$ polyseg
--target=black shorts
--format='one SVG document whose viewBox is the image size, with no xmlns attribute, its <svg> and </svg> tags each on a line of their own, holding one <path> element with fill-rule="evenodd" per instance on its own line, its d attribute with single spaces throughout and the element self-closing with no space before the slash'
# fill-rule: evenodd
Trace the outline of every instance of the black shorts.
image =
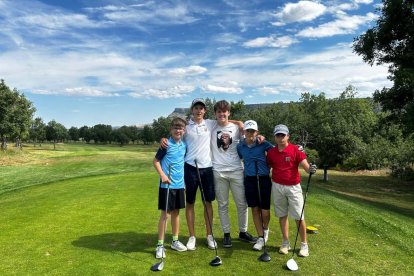
<svg viewBox="0 0 414 276">
<path fill-rule="evenodd" d="M 185 196 L 184 189 L 169 189 L 168 204 L 167 212 L 171 212 L 173 210 L 186 208 L 185 207 Z M 159 190 L 158 205 L 158 209 L 161 210 L 165 211 L 166 207 L 166 204 L 167 188 L 161 188 L 160 186 Z"/>
<path fill-rule="evenodd" d="M 270 210 L 270 203 L 272 183 L 270 177 L 267 175 L 263 176 L 259 176 L 259 180 L 261 193 L 260 194 L 261 198 L 260 199 L 261 203 L 259 206 L 259 199 L 257 179 L 256 176 L 246 176 L 244 180 L 245 192 L 246 200 L 249 207 L 259 207 L 265 210 Z"/>
<path fill-rule="evenodd" d="M 194 167 L 186 163 L 185 162 L 184 169 L 184 176 L 186 188 L 186 202 L 189 204 L 194 204 L 196 197 L 197 191 L 199 184 L 198 176 L 196 167 Z M 206 202 L 211 202 L 215 200 L 214 182 L 214 177 L 212 167 L 207 168 L 199 168 L 202 186 Z"/>
</svg>

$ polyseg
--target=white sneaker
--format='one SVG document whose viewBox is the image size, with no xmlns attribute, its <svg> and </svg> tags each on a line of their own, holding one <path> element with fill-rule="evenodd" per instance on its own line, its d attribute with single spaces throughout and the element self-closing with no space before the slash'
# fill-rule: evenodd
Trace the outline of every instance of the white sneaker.
<svg viewBox="0 0 414 276">
<path fill-rule="evenodd" d="M 264 245 L 264 238 L 261 237 L 260 236 L 255 244 L 254 243 L 253 250 L 260 251 L 261 251 Z"/>
<path fill-rule="evenodd" d="M 264 239 L 266 243 L 268 242 L 269 230 L 270 229 L 266 229 L 265 231 L 264 229 Z"/>
<path fill-rule="evenodd" d="M 187 249 L 192 251 L 196 249 L 196 238 L 193 236 L 191 236 L 188 240 L 188 241 L 186 245 Z"/>
<path fill-rule="evenodd" d="M 212 235 L 208 235 L 207 238 L 207 244 L 209 249 L 213 249 L 217 248 L 217 244 L 215 240 L 214 240 Z"/>
<path fill-rule="evenodd" d="M 301 247 L 298 255 L 302 257 L 306 257 L 309 256 L 309 251 L 308 244 L 306 243 L 301 242 Z"/>
<path fill-rule="evenodd" d="M 289 244 L 289 242 L 290 241 L 287 240 L 283 241 L 281 247 L 280 245 L 279 253 L 282 254 L 288 254 L 288 252 L 291 248 Z"/>
<path fill-rule="evenodd" d="M 165 251 L 165 247 L 162 245 L 158 245 L 156 248 L 155 253 L 155 257 L 158 259 L 165 258 L 166 256 Z"/>
<path fill-rule="evenodd" d="M 173 241 L 171 245 L 171 249 L 175 250 L 180 252 L 187 251 L 187 247 L 178 240 L 174 241 Z"/>
</svg>

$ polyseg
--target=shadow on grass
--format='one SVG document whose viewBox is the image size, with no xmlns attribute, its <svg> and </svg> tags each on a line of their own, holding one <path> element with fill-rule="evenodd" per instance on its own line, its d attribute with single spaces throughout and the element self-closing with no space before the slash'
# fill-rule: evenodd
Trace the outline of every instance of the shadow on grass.
<svg viewBox="0 0 414 276">
<path fill-rule="evenodd" d="M 95 235 L 88 236 L 84 236 L 72 242 L 72 246 L 87 248 L 97 250 L 110 252 L 117 253 L 127 253 L 138 252 L 147 253 L 153 255 L 155 250 L 153 248 L 154 242 L 157 238 L 157 234 L 150 234 L 131 232 L 124 232 L 122 233 L 107 233 Z"/>
</svg>

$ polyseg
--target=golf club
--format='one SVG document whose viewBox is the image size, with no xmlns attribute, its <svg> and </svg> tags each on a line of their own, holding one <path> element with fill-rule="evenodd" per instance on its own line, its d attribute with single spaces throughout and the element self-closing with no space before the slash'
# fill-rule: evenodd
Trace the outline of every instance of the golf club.
<svg viewBox="0 0 414 276">
<path fill-rule="evenodd" d="M 261 197 L 260 182 L 259 180 L 258 165 L 256 160 L 255 162 L 256 175 L 257 181 L 258 195 L 260 212 L 260 216 L 263 233 L 264 246 L 263 247 L 263 253 L 259 256 L 258 260 L 265 262 L 269 262 L 271 259 L 271 258 L 267 252 L 266 247 L 266 241 L 264 235 L 264 230 L 263 215 L 261 205 Z"/>
<path fill-rule="evenodd" d="M 296 247 L 297 240 L 298 236 L 300 230 L 301 222 L 303 215 L 308 191 L 312 173 L 310 173 L 309 176 L 308 180 L 305 194 L 304 201 L 299 222 L 297 229 L 294 246 L 291 259 L 288 260 L 286 264 L 287 268 L 292 271 L 297 271 L 299 268 L 295 260 L 293 259 Z"/>
<path fill-rule="evenodd" d="M 154 264 L 151 268 L 152 271 L 159 271 L 163 270 L 164 266 L 164 260 L 165 248 L 163 244 L 163 252 L 161 255 L 161 261 L 158 263 Z M 166 230 L 167 224 L 167 218 L 168 206 L 169 192 L 170 186 L 168 183 L 167 187 L 166 202 L 165 209 L 164 228 L 164 241 L 165 239 Z M 168 167 L 168 179 L 170 179 L 171 171 L 171 163 Z"/>
<path fill-rule="evenodd" d="M 207 214 L 208 226 L 210 228 L 212 237 L 213 237 L 214 242 L 214 246 L 216 255 L 214 259 L 209 262 L 211 263 L 208 263 L 212 266 L 218 266 L 222 264 L 222 261 L 218 255 L 217 250 L 217 244 L 216 244 L 213 232 L 212 225 L 207 209 L 204 193 L 202 185 L 200 172 L 199 169 L 197 162 L 197 160 L 194 160 L 196 167 L 198 179 L 202 196 L 203 203 L 205 210 L 204 210 L 206 213 Z"/>
</svg>

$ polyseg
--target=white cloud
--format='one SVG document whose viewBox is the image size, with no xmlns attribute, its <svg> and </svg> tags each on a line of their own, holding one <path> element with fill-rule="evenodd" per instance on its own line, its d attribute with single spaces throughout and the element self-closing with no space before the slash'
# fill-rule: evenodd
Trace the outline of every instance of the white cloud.
<svg viewBox="0 0 414 276">
<path fill-rule="evenodd" d="M 231 33 L 220 33 L 222 34 L 218 34 L 214 39 L 216 42 L 220 43 L 229 44 L 233 44 L 238 43 L 241 39 L 241 37 L 235 34 Z"/>
<path fill-rule="evenodd" d="M 314 87 L 315 85 L 315 84 L 311 82 L 307 82 L 305 81 L 300 84 L 305 88 L 308 88 L 309 89 Z"/>
<path fill-rule="evenodd" d="M 353 16 L 348 16 L 340 15 L 338 19 L 334 21 L 322 24 L 315 28 L 314 27 L 310 27 L 298 32 L 297 36 L 304 37 L 311 37 L 315 38 L 320 37 L 327 37 L 342 34 L 349 34 L 354 32 L 358 27 L 371 21 L 377 18 L 377 15 L 372 13 L 368 13 L 364 16 L 355 15 Z"/>
<path fill-rule="evenodd" d="M 287 3 L 280 12 L 276 14 L 276 17 L 279 18 L 279 22 L 275 22 L 274 24 L 278 25 L 287 23 L 298 22 L 311 21 L 324 13 L 326 9 L 324 5 L 316 2 L 308 1 L 300 1 L 297 3 Z"/>
<path fill-rule="evenodd" d="M 117 9 L 115 8 L 103 10 L 103 16 L 108 19 L 115 22 L 129 25 L 139 23 L 162 25 L 176 25 L 192 23 L 198 20 L 197 18 L 193 16 L 188 6 L 182 3 L 174 4 L 175 3 L 159 2 L 150 2 L 146 5 L 132 5 Z"/>
<path fill-rule="evenodd" d="M 249 66 L 255 66 L 267 63 L 268 62 L 268 58 L 267 56 L 262 54 L 252 55 L 236 55 L 238 54 L 234 55 L 220 57 L 215 61 L 215 65 L 218 67 L 230 67 Z"/>
<path fill-rule="evenodd" d="M 134 92 L 128 93 L 128 95 L 134 98 L 155 98 L 162 99 L 177 98 L 181 98 L 187 95 L 192 92 L 195 88 L 194 86 L 188 85 L 178 85 L 176 86 L 164 89 L 160 89 L 154 88 L 148 89 L 142 92 Z"/>
<path fill-rule="evenodd" d="M 36 89 L 32 91 L 33 94 L 52 95 L 57 95 L 78 96 L 99 97 L 110 97 L 119 96 L 119 94 L 117 93 L 106 92 L 88 87 L 77 87 L 73 88 L 65 88 L 61 91 L 57 90 L 53 90 L 53 91 L 41 89 Z"/>
<path fill-rule="evenodd" d="M 210 85 L 210 84 L 206 86 L 205 85 L 204 90 L 209 92 L 212 93 L 218 93 L 235 94 L 240 94 L 244 91 L 241 88 L 233 85 L 227 86 L 222 86 Z"/>
<path fill-rule="evenodd" d="M 355 3 L 360 4 L 369 4 L 373 2 L 373 0 L 354 0 Z"/>
<path fill-rule="evenodd" d="M 173 76 L 179 76 L 194 75 L 198 75 L 207 72 L 207 68 L 199 66 L 188 66 L 190 67 L 180 68 L 176 68 L 169 70 L 169 74 Z"/>
<path fill-rule="evenodd" d="M 251 48 L 264 47 L 281 48 L 285 48 L 293 44 L 298 42 L 299 41 L 289 36 L 283 36 L 279 37 L 271 36 L 269 37 L 261 37 L 248 41 L 243 44 L 244 47 Z"/>
<path fill-rule="evenodd" d="M 280 92 L 278 88 L 276 87 L 265 87 L 267 86 L 259 88 L 258 87 L 258 92 L 263 95 L 276 95 L 280 94 Z"/>
<path fill-rule="evenodd" d="M 91 20 L 86 16 L 82 14 L 66 14 L 61 13 L 57 14 L 43 14 L 29 15 L 18 18 L 14 21 L 18 24 L 21 24 L 31 26 L 31 27 L 36 26 L 43 28 L 45 28 L 50 31 L 57 30 L 61 30 L 73 27 L 76 28 L 91 28 L 100 27 L 100 24 Z"/>
</svg>

